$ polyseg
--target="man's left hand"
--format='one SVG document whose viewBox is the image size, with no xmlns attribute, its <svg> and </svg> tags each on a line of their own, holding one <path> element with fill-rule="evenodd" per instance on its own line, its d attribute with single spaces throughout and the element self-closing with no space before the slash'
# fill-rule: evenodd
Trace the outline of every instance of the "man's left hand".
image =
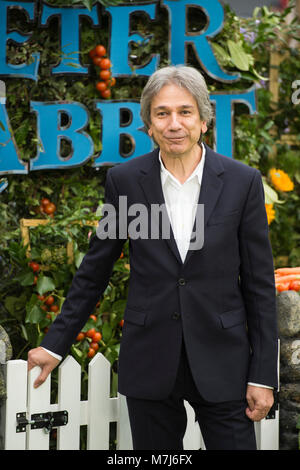
<svg viewBox="0 0 300 470">
<path fill-rule="evenodd" d="M 274 402 L 273 390 L 271 389 L 261 387 L 252 385 L 247 385 L 247 391 L 246 398 L 248 403 L 248 407 L 246 409 L 246 415 L 253 421 L 259 421 L 266 417 L 268 413 Z"/>
</svg>

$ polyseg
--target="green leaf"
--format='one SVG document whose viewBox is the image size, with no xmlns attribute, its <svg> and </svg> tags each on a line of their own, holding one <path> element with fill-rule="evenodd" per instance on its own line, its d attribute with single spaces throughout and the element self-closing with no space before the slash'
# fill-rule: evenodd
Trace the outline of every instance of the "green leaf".
<svg viewBox="0 0 300 470">
<path fill-rule="evenodd" d="M 123 315 L 123 312 L 124 313 L 127 301 L 125 300 L 119 300 L 115 302 L 114 302 L 112 306 L 112 311 L 117 313 Z"/>
<path fill-rule="evenodd" d="M 109 323 L 104 323 L 102 328 L 103 340 L 106 343 L 111 339 L 112 335 L 112 328 Z"/>
<path fill-rule="evenodd" d="M 255 76 L 256 77 L 260 80 L 267 81 L 269 81 L 269 78 L 264 77 L 259 74 L 254 68 L 255 67 L 251 67 L 251 71 Z"/>
<path fill-rule="evenodd" d="M 94 320 L 89 318 L 82 329 L 80 330 L 83 332 L 87 332 L 88 330 L 96 327 L 95 321 Z"/>
<path fill-rule="evenodd" d="M 79 68 L 79 65 L 75 63 L 69 62 L 65 64 L 74 68 Z"/>
<path fill-rule="evenodd" d="M 22 333 L 25 339 L 29 342 L 32 347 L 37 347 L 38 345 L 38 339 L 40 334 L 39 329 L 37 324 L 26 323 L 24 327 L 22 329 Z"/>
<path fill-rule="evenodd" d="M 26 301 L 26 294 L 22 294 L 20 297 L 8 296 L 5 298 L 4 305 L 6 309 L 12 316 L 16 318 L 20 321 L 22 321 L 23 315 L 23 311 L 25 307 Z"/>
<path fill-rule="evenodd" d="M 34 276 L 33 272 L 29 272 L 31 273 L 25 273 L 27 274 L 20 275 L 16 277 L 16 280 L 18 280 L 22 286 L 28 286 L 33 285 L 34 281 Z"/>
<path fill-rule="evenodd" d="M 55 289 L 55 285 L 53 279 L 49 277 L 45 276 L 41 276 L 38 278 L 37 285 L 37 290 L 40 295 L 42 295 L 47 292 L 53 291 Z"/>
<path fill-rule="evenodd" d="M 34 324 L 38 323 L 43 320 L 45 316 L 45 312 L 39 307 L 37 297 L 33 294 L 29 302 L 26 306 L 26 317 L 25 322 Z"/>
<path fill-rule="evenodd" d="M 101 301 L 100 308 L 100 313 L 104 313 L 109 312 L 111 308 L 111 304 L 109 300 L 104 299 L 104 300 Z"/>
<path fill-rule="evenodd" d="M 244 50 L 240 43 L 236 43 L 231 40 L 227 40 L 227 43 L 231 57 L 231 59 L 235 66 L 239 69 L 244 71 L 248 71 L 249 69 L 249 57 L 247 53 L 246 54 Z"/>
<path fill-rule="evenodd" d="M 268 204 L 282 204 L 286 201 L 283 201 L 279 200 L 276 191 L 274 191 L 264 180 L 263 183 L 265 194 L 265 203 Z"/>
<path fill-rule="evenodd" d="M 83 357 L 83 352 L 78 348 L 73 345 L 71 347 L 71 351 L 73 355 L 78 362 L 82 362 L 81 361 Z"/>
<path fill-rule="evenodd" d="M 49 187 L 45 186 L 43 186 L 43 193 L 44 191 L 47 195 L 51 195 L 53 193 L 53 189 Z"/>
<path fill-rule="evenodd" d="M 230 56 L 229 55 L 223 47 L 216 43 L 212 43 L 212 46 L 218 58 L 222 60 L 230 60 Z"/>
<path fill-rule="evenodd" d="M 75 255 L 74 256 L 75 264 L 76 268 L 79 268 L 80 265 L 85 255 L 86 254 L 79 251 L 76 251 Z"/>
<path fill-rule="evenodd" d="M 73 0 L 74 5 L 75 4 L 77 3 L 81 3 L 89 10 L 93 9 L 92 8 L 93 0 Z"/>
<path fill-rule="evenodd" d="M 255 7 L 254 11 L 253 12 L 253 17 L 256 19 L 260 12 L 261 8 L 262 7 Z"/>
</svg>

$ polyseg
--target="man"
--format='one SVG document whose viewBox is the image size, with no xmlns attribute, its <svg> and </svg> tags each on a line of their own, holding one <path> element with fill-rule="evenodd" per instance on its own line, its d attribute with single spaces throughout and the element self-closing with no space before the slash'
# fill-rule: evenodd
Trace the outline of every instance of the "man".
<svg viewBox="0 0 300 470">
<path fill-rule="evenodd" d="M 134 449 L 183 449 L 182 442 L 186 427 L 186 415 L 183 400 L 187 400 L 194 409 L 207 449 L 255 449 L 254 422 L 265 417 L 273 403 L 273 388 L 277 388 L 277 335 L 273 260 L 269 240 L 263 188 L 259 171 L 233 159 L 219 155 L 200 142 L 212 117 L 207 87 L 201 74 L 192 67 L 163 67 L 151 76 L 141 97 L 141 115 L 148 133 L 158 146 L 153 152 L 119 165 L 108 171 L 106 185 L 106 201 L 115 208 L 117 229 L 121 227 L 124 214 L 118 212 L 120 196 L 125 197 L 129 208 L 139 203 L 148 208 L 149 214 L 143 222 L 155 226 L 150 214 L 153 206 L 165 207 L 171 228 L 169 237 L 163 237 L 163 226 L 156 237 L 129 236 L 130 262 L 130 283 L 120 350 L 118 376 L 120 393 L 126 396 L 132 433 Z M 75 276 L 62 310 L 39 347 L 29 352 L 29 369 L 37 365 L 43 368 L 36 384 L 40 385 L 59 361 L 53 354 L 65 355 L 107 285 L 115 261 L 119 258 L 125 238 L 110 236 L 103 240 L 100 231 L 91 242 L 89 250 Z M 197 215 L 200 207 L 204 207 L 203 225 Z M 204 226 L 204 243 L 199 242 L 199 235 Z M 128 216 L 127 230 L 133 218 Z"/>
</svg>

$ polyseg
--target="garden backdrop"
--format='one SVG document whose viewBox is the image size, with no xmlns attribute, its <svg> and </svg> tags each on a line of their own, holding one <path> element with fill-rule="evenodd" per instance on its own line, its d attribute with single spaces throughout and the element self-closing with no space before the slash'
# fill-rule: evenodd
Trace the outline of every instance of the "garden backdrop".
<svg viewBox="0 0 300 470">
<path fill-rule="evenodd" d="M 22 159 L 27 162 L 35 156 L 37 146 L 43 146 L 37 137 L 36 116 L 30 109 L 29 103 L 35 101 L 81 102 L 89 109 L 90 117 L 86 131 L 94 142 L 94 155 L 82 166 L 65 170 L 41 170 L 22 175 L 14 174 L 2 175 L 0 182 L 5 188 L 0 195 L 0 321 L 12 341 L 14 359 L 27 358 L 28 349 L 38 346 L 51 324 L 59 313 L 74 274 L 88 248 L 89 238 L 96 228 L 104 198 L 104 186 L 108 165 L 93 168 L 93 162 L 101 152 L 101 115 L 95 110 L 94 100 L 115 100 L 138 99 L 148 77 L 136 75 L 136 68 L 145 63 L 156 53 L 160 53 L 159 67 L 169 64 L 168 47 L 169 22 L 167 10 L 158 2 L 155 19 L 151 20 L 146 15 L 132 14 L 130 29 L 149 39 L 131 43 L 129 57 L 132 73 L 130 77 L 114 77 L 114 64 L 107 63 L 108 74 L 99 76 L 101 70 L 99 57 L 109 59 L 110 43 L 109 19 L 105 12 L 105 5 L 118 5 L 118 0 L 78 1 L 47 0 L 49 5 L 64 6 L 74 5 L 89 9 L 96 4 L 101 18 L 101 27 L 93 26 L 87 17 L 81 19 L 80 61 L 90 70 L 87 75 L 52 75 L 50 69 L 62 59 L 59 42 L 59 21 L 55 16 L 43 28 L 35 18 L 31 22 L 21 9 L 13 8 L 9 9 L 8 22 L 10 30 L 32 33 L 29 40 L 21 44 L 8 40 L 6 50 L 8 62 L 17 65 L 30 61 L 34 53 L 40 53 L 38 80 L 34 81 L 18 77 L 2 76 L 6 89 L 6 108 L 15 141 Z M 261 171 L 265 187 L 266 204 L 275 268 L 300 266 L 300 206 L 300 161 L 299 157 L 300 115 L 297 92 L 300 85 L 299 20 L 295 13 L 293 0 L 284 11 L 273 11 L 266 7 L 256 8 L 251 18 L 240 18 L 225 5 L 225 21 L 222 29 L 211 41 L 215 55 L 221 67 L 228 72 L 240 72 L 241 79 L 232 83 L 223 83 L 213 80 L 202 67 L 192 47 L 187 47 L 187 63 L 202 71 L 207 81 L 210 92 L 236 92 L 256 86 L 257 113 L 250 114 L 247 106 L 240 102 L 234 105 L 233 157 Z M 97 351 L 103 353 L 112 364 L 113 384 L 112 395 L 117 391 L 117 363 L 130 268 L 127 244 L 115 266 L 109 285 L 93 311 L 89 312 L 88 321 L 72 346 L 71 353 L 82 365 L 83 385 L 87 379 L 87 364 Z M 206 27 L 207 19 L 202 9 L 190 7 L 187 16 L 187 30 L 191 32 L 200 31 Z M 206 134 L 206 142 L 214 147 L 214 123 Z M 61 141 L 61 154 L 67 157 L 70 152 L 68 141 Z M 121 143 L 125 154 L 131 143 L 125 136 Z M 4 124 L 0 122 L 0 146 L 8 145 L 1 138 Z M 277 285 L 277 293 L 290 287 L 282 283 Z M 36 1 L 37 12 L 42 8 L 42 2 Z M 299 281 L 292 287 L 299 291 Z M 72 55 L 68 59 L 72 66 Z"/>
</svg>

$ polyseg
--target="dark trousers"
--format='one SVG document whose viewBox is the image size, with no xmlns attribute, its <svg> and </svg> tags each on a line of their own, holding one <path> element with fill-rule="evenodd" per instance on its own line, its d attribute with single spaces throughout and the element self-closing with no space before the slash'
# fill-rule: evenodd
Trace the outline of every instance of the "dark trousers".
<svg viewBox="0 0 300 470">
<path fill-rule="evenodd" d="M 127 397 L 127 402 L 134 450 L 183 450 L 183 438 L 186 430 L 187 420 L 186 412 L 183 399 L 187 401 L 193 408 L 200 427 L 206 450 L 256 450 L 256 445 L 254 429 L 254 423 L 246 416 L 245 411 L 247 404 L 246 400 L 217 403 L 211 403 L 204 400 L 200 395 L 195 385 L 189 365 L 185 349 L 183 344 L 181 357 L 174 389 L 167 399 L 158 401 Z"/>
</svg>

